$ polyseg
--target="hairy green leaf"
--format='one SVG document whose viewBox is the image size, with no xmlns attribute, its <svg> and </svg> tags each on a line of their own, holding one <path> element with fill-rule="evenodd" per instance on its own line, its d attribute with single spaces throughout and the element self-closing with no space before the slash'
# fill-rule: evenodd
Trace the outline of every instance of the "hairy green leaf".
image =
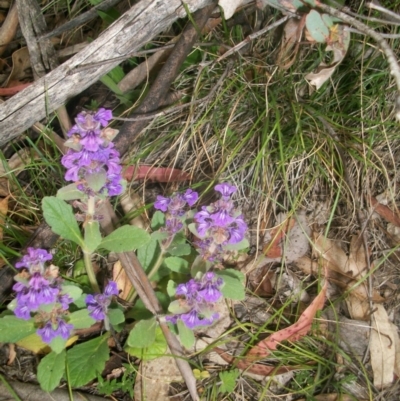
<svg viewBox="0 0 400 401">
<path fill-rule="evenodd" d="M 11 315 L 11 316 L 7 315 L 0 319 L 0 342 L 9 343 L 14 343 L 22 339 L 35 332 L 36 330 L 32 319 L 28 320 L 23 320 Z"/>
<path fill-rule="evenodd" d="M 62 200 L 52 196 L 53 197 L 43 197 L 42 204 L 43 214 L 47 223 L 55 233 L 66 239 L 70 240 L 83 247 L 83 239 L 80 232 L 78 224 L 76 220 L 71 206 Z"/>
<path fill-rule="evenodd" d="M 73 387 L 79 387 L 86 384 L 97 376 L 97 374 L 103 371 L 105 364 L 109 357 L 109 348 L 107 342 L 109 336 L 109 332 L 104 335 L 75 346 L 71 349 L 67 351 L 67 362 L 70 374 L 70 382 Z"/>
<path fill-rule="evenodd" d="M 114 231 L 109 235 L 103 239 L 100 245 L 100 248 L 103 248 L 109 251 L 118 252 L 128 252 L 140 248 L 144 246 L 150 242 L 150 235 L 144 230 L 138 227 L 133 226 L 129 225 L 124 226 L 120 227 Z"/>
<path fill-rule="evenodd" d="M 58 385 L 65 371 L 65 367 L 66 351 L 64 350 L 59 353 L 52 352 L 45 356 L 40 362 L 38 366 L 37 374 L 37 378 L 39 382 L 41 387 L 44 391 L 49 392 L 53 391 Z"/>
</svg>

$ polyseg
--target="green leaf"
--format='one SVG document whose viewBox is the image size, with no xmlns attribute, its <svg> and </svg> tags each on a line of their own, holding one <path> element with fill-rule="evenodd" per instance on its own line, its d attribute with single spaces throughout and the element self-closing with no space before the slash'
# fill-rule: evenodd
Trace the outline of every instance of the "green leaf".
<svg viewBox="0 0 400 401">
<path fill-rule="evenodd" d="M 186 303 L 184 303 L 180 300 L 176 300 L 172 302 L 171 302 L 167 310 L 173 314 L 180 314 L 189 312 L 192 308 L 191 306 L 190 306 Z"/>
<path fill-rule="evenodd" d="M 58 385 L 64 373 L 65 369 L 65 364 L 66 354 L 65 350 L 60 353 L 51 352 L 43 358 L 40 362 L 38 366 L 37 373 L 37 378 L 39 382 L 42 389 L 47 392 L 52 392 Z"/>
<path fill-rule="evenodd" d="M 164 263 L 170 270 L 182 274 L 189 273 L 189 263 L 185 260 L 181 258 L 173 256 L 165 258 Z"/>
<path fill-rule="evenodd" d="M 148 273 L 151 269 L 157 260 L 161 252 L 159 244 L 157 240 L 152 235 L 149 243 L 137 250 L 137 257 L 146 273 Z"/>
<path fill-rule="evenodd" d="M 195 337 L 193 331 L 186 326 L 182 321 L 181 319 L 178 319 L 177 324 L 179 335 L 180 340 L 182 344 L 185 348 L 189 349 L 194 345 L 195 341 Z"/>
<path fill-rule="evenodd" d="M 130 347 L 140 348 L 144 348 L 150 346 L 155 340 L 156 331 L 157 325 L 155 318 L 151 318 L 153 319 L 139 321 L 133 328 L 130 332 L 127 341 L 127 345 Z"/>
<path fill-rule="evenodd" d="M 67 345 L 67 340 L 59 336 L 58 336 L 54 338 L 53 338 L 49 345 L 53 352 L 57 354 L 58 354 L 65 350 L 65 349 Z"/>
<path fill-rule="evenodd" d="M 325 23 L 320 13 L 315 10 L 311 10 L 308 14 L 306 18 L 306 25 L 307 29 L 314 40 L 320 43 L 325 43 L 330 34 L 329 28 Z"/>
<path fill-rule="evenodd" d="M 143 301 L 140 298 L 135 304 L 132 309 L 129 310 L 126 314 L 126 319 L 131 318 L 138 321 L 139 320 L 150 319 L 153 315 L 144 305 Z M 170 298 L 167 294 L 157 291 L 156 290 L 155 294 L 158 300 L 163 308 L 163 310 L 167 310 L 170 302 Z"/>
<path fill-rule="evenodd" d="M 218 272 L 218 276 L 224 280 L 224 284 L 221 290 L 222 293 L 225 298 L 237 300 L 243 300 L 245 297 L 245 289 L 244 285 L 245 281 L 245 277 L 244 274 L 236 270 L 230 269 L 226 269 L 226 270 Z"/>
<path fill-rule="evenodd" d="M 250 247 L 249 241 L 245 238 L 243 240 L 238 243 L 234 244 L 230 244 L 224 245 L 224 248 L 228 250 L 242 250 Z"/>
<path fill-rule="evenodd" d="M 173 256 L 185 256 L 190 254 L 191 252 L 191 248 L 189 244 L 178 244 L 174 245 L 171 245 L 167 250 L 168 253 Z"/>
<path fill-rule="evenodd" d="M 91 327 L 95 322 L 96 324 L 96 320 L 89 316 L 89 312 L 87 309 L 83 309 L 72 313 L 69 315 L 69 319 L 68 323 L 73 324 L 75 329 L 83 329 Z"/>
<path fill-rule="evenodd" d="M 86 252 L 91 253 L 93 253 L 98 247 L 102 241 L 102 235 L 101 237 L 99 222 L 97 221 L 91 221 L 86 224 L 84 231 L 84 239 L 85 243 L 84 247 Z"/>
<path fill-rule="evenodd" d="M 201 256 L 197 256 L 193 262 L 192 265 L 191 269 L 191 273 L 192 277 L 200 276 L 200 277 L 204 274 L 209 270 L 210 262 L 204 260 Z"/>
<path fill-rule="evenodd" d="M 56 197 L 62 200 L 67 201 L 71 200 L 82 199 L 85 195 L 83 192 L 78 189 L 77 188 L 77 184 L 73 183 L 73 184 L 68 185 L 59 189 L 57 193 Z"/>
<path fill-rule="evenodd" d="M 107 333 L 102 336 L 78 345 L 67 351 L 67 362 L 70 374 L 70 383 L 72 387 L 79 387 L 86 384 L 97 376 L 97 374 L 102 372 L 106 362 L 109 358 L 109 348 L 107 342 L 110 333 Z"/>
<path fill-rule="evenodd" d="M 47 223 L 55 233 L 61 236 L 62 238 L 70 240 L 83 247 L 83 239 L 80 232 L 78 224 L 76 220 L 71 206 L 66 203 L 62 200 L 55 197 L 44 197 L 42 201 L 43 214 Z"/>
<path fill-rule="evenodd" d="M 112 326 L 115 326 L 125 321 L 124 313 L 119 309 L 109 309 L 107 315 Z"/>
<path fill-rule="evenodd" d="M 67 294 L 75 301 L 82 296 L 82 289 L 75 285 L 62 285 L 61 288 L 61 294 Z"/>
<path fill-rule="evenodd" d="M 107 178 L 106 172 L 103 170 L 97 173 L 93 173 L 85 177 L 88 187 L 92 189 L 95 193 L 96 192 L 100 191 L 104 186 L 106 184 Z"/>
<path fill-rule="evenodd" d="M 151 239 L 149 234 L 144 230 L 138 227 L 133 226 L 129 225 L 125 225 L 120 227 L 114 231 L 109 235 L 103 239 L 100 245 L 100 248 L 103 248 L 109 251 L 117 252 L 128 252 L 142 247 L 149 243 Z"/>
<path fill-rule="evenodd" d="M 165 214 L 158 210 L 153 214 L 153 216 L 151 222 L 151 228 L 154 232 L 155 231 L 159 229 L 165 225 Z"/>
<path fill-rule="evenodd" d="M 23 320 L 16 317 L 16 316 L 9 315 L 1 318 L 0 321 L 0 342 L 9 343 L 14 343 L 22 339 L 35 332 L 36 330 L 34 323 L 32 319 L 28 320 Z"/>
<path fill-rule="evenodd" d="M 176 284 L 173 280 L 169 280 L 167 286 L 167 292 L 169 296 L 169 297 L 173 298 L 176 294 L 177 282 Z"/>
<path fill-rule="evenodd" d="M 109 75 L 105 75 L 99 79 L 99 80 L 113 92 L 118 95 L 123 96 L 123 93 L 119 88 L 117 84 Z"/>
<path fill-rule="evenodd" d="M 149 360 L 154 359 L 163 355 L 164 355 L 167 350 L 167 344 L 161 328 L 157 325 L 155 336 L 155 340 L 150 346 L 145 348 L 141 348 L 125 346 L 124 350 L 130 354 L 130 355 L 135 356 L 143 360 Z"/>
<path fill-rule="evenodd" d="M 239 375 L 240 375 L 240 371 L 237 369 L 233 369 L 233 370 L 221 372 L 219 373 L 219 377 L 222 382 L 221 387 L 220 385 L 219 392 L 222 393 L 232 393 L 234 390 L 236 386 L 236 382 Z"/>
</svg>

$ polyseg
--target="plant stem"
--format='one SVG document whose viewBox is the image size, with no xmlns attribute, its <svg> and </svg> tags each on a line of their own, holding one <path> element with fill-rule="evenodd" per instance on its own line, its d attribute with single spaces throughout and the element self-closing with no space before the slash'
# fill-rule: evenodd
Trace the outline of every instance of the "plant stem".
<svg viewBox="0 0 400 401">
<path fill-rule="evenodd" d="M 91 259 L 92 253 L 88 252 L 84 249 L 83 250 L 84 258 L 84 262 L 87 275 L 92 288 L 94 292 L 100 292 L 100 290 L 96 278 L 95 273 L 93 269 L 92 258 Z M 95 197 L 89 196 L 87 204 L 87 222 L 92 221 L 95 213 Z"/>
<path fill-rule="evenodd" d="M 100 290 L 97 282 L 92 263 L 91 256 L 93 254 L 83 251 L 84 258 L 84 262 L 87 275 L 89 279 L 89 281 L 94 292 L 100 293 Z"/>
</svg>

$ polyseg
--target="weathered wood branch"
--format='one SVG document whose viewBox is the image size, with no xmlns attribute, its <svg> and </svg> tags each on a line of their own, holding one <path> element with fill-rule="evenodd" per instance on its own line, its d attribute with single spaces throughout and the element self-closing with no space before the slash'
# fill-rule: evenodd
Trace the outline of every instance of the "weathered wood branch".
<svg viewBox="0 0 400 401">
<path fill-rule="evenodd" d="M 57 68 L 40 79 L 27 88 L 0 105 L 0 146 L 6 143 L 62 105 L 71 97 L 80 93 L 121 62 L 120 57 L 131 53 L 138 49 L 172 24 L 176 20 L 186 15 L 185 9 L 180 0 L 171 0 L 167 2 L 160 0 L 142 0 L 121 16 L 121 17 L 83 50 Z M 185 2 L 191 13 L 213 2 L 210 0 L 188 0 Z M 85 70 L 73 71 L 78 67 L 87 64 L 103 62 L 104 64 L 91 67 Z M 108 62 L 117 56 L 118 60 L 114 62 Z"/>
</svg>

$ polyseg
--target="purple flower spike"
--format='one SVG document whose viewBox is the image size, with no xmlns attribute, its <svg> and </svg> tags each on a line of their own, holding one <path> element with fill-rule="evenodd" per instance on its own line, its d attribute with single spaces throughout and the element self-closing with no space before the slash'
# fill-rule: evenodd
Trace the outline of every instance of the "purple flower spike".
<svg viewBox="0 0 400 401">
<path fill-rule="evenodd" d="M 36 249 L 31 247 L 27 248 L 28 254 L 23 257 L 20 262 L 15 263 L 15 267 L 18 268 L 25 267 L 29 269 L 42 269 L 45 262 L 52 259 L 52 255 L 45 250 L 40 248 Z"/>
<path fill-rule="evenodd" d="M 233 193 L 237 191 L 237 190 L 236 186 L 231 185 L 227 183 L 223 183 L 216 185 L 214 189 L 222 194 L 223 197 L 230 197 Z"/>
<path fill-rule="evenodd" d="M 94 319 L 98 321 L 104 320 L 108 311 L 108 307 L 111 303 L 112 295 L 118 295 L 118 291 L 117 284 L 111 280 L 106 287 L 103 294 L 98 294 L 94 295 L 90 294 L 86 296 L 85 302 L 89 311 L 90 311 L 89 315 Z"/>
<path fill-rule="evenodd" d="M 187 283 L 179 284 L 176 289 L 176 295 L 185 298 L 180 300 L 189 312 L 174 315 L 167 317 L 167 321 L 175 324 L 179 318 L 188 328 L 193 329 L 199 326 L 206 326 L 212 324 L 215 320 L 219 318 L 218 314 L 213 312 L 214 303 L 218 301 L 222 296 L 220 289 L 223 284 L 223 279 L 219 277 L 213 272 L 208 272 L 200 279 L 190 279 Z"/>
<path fill-rule="evenodd" d="M 106 127 L 112 118 L 112 111 L 102 108 L 95 113 L 86 111 L 79 113 L 75 120 L 76 124 L 71 129 L 68 134 L 72 138 L 65 144 L 71 148 L 61 160 L 63 165 L 67 170 L 65 176 L 65 181 L 73 181 L 78 183 L 77 188 L 89 196 L 94 196 L 97 194 L 109 196 L 115 196 L 121 194 L 123 190 L 121 173 L 122 169 L 120 162 L 119 152 L 114 149 L 114 144 L 110 142 L 105 131 L 102 127 Z M 100 173 L 104 174 L 106 178 L 103 185 L 99 187 L 90 180 L 91 176 Z"/>
</svg>

